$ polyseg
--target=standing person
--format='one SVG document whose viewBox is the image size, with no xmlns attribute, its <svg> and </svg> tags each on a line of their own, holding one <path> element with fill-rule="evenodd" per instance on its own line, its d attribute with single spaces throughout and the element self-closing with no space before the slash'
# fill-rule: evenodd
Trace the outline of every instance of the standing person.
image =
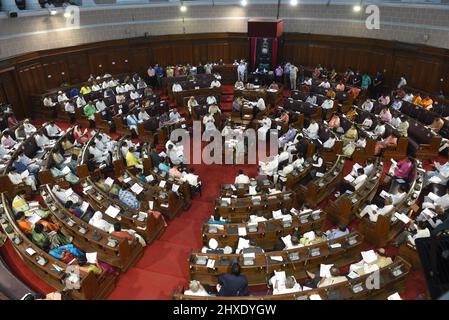
<svg viewBox="0 0 449 320">
<path fill-rule="evenodd" d="M 244 64 L 243 59 L 238 66 L 237 68 L 238 76 L 238 80 L 244 82 L 246 69 L 245 62 Z"/>
<path fill-rule="evenodd" d="M 150 65 L 147 71 L 149 78 L 149 80 L 150 86 L 155 87 L 157 81 L 156 78 L 156 73 L 155 69 L 151 66 Z"/>
<path fill-rule="evenodd" d="M 295 90 L 296 89 L 297 77 L 298 69 L 295 65 L 291 65 L 290 68 L 290 86 L 291 90 Z"/>
<path fill-rule="evenodd" d="M 288 82 L 290 78 L 290 70 L 291 64 L 292 63 L 288 62 L 284 65 L 284 87 L 287 88 L 288 88 L 289 83 Z"/>
<path fill-rule="evenodd" d="M 157 84 L 158 88 L 161 88 L 162 86 L 162 78 L 164 75 L 164 69 L 157 64 L 155 66 L 155 71 L 157 79 Z"/>
<path fill-rule="evenodd" d="M 236 262 L 234 262 L 231 267 L 231 273 L 227 273 L 223 275 L 219 276 L 218 280 L 217 291 L 217 296 L 248 296 L 247 286 L 248 288 L 248 281 L 245 275 L 241 275 L 241 269 L 240 265 Z"/>
<path fill-rule="evenodd" d="M 275 73 L 276 81 L 277 83 L 281 83 L 282 81 L 282 77 L 284 72 L 283 68 L 280 65 L 276 68 Z"/>
</svg>

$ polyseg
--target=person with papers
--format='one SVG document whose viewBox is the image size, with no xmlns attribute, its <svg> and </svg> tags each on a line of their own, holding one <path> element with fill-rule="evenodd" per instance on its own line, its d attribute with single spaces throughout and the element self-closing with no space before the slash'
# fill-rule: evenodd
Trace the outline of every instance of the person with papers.
<svg viewBox="0 0 449 320">
<path fill-rule="evenodd" d="M 438 205 L 433 209 L 426 208 L 420 212 L 416 219 L 417 222 L 424 222 L 429 230 L 433 230 L 434 229 L 439 225 L 448 219 L 449 215 L 449 213 L 443 209 L 443 207 L 439 205 Z"/>
<path fill-rule="evenodd" d="M 136 210 L 140 209 L 140 202 L 134 194 L 133 192 L 129 191 L 130 187 L 127 183 L 122 184 L 122 188 L 119 192 L 119 201 L 131 208 L 136 209 Z"/>
<path fill-rule="evenodd" d="M 181 181 L 186 181 L 192 187 L 197 187 L 200 183 L 201 185 L 201 181 L 199 181 L 199 176 L 195 174 L 195 172 L 194 168 L 189 168 L 188 173 L 187 171 L 183 171 L 180 178 Z"/>
<path fill-rule="evenodd" d="M 356 278 L 383 268 L 393 263 L 392 258 L 385 256 L 385 251 L 383 248 L 379 248 L 376 253 L 374 250 L 364 251 L 361 252 L 362 260 L 356 263 L 350 265 L 350 272 L 348 275 L 349 278 Z"/>
<path fill-rule="evenodd" d="M 275 155 L 272 159 L 272 160 L 265 162 L 266 163 L 259 161 L 260 169 L 259 171 L 261 175 L 273 176 L 277 174 L 278 170 L 279 162 L 279 155 Z"/>
<path fill-rule="evenodd" d="M 302 290 L 300 284 L 298 284 L 294 276 L 289 276 L 287 277 L 284 271 L 279 271 L 281 272 L 274 271 L 275 275 L 271 278 L 270 278 L 269 283 L 272 287 L 273 289 L 273 295 L 286 294 L 292 293 L 299 292 Z"/>
<path fill-rule="evenodd" d="M 54 185 L 52 188 L 52 192 L 59 201 L 63 204 L 70 200 L 73 204 L 81 205 L 83 201 L 82 200 L 71 188 L 67 189 L 62 188 L 58 185 Z"/>
<path fill-rule="evenodd" d="M 288 142 L 292 142 L 295 138 L 297 133 L 297 129 L 295 128 L 294 128 L 293 124 L 290 124 L 289 126 L 289 130 L 282 136 L 279 139 L 279 147 L 281 148 L 285 146 Z"/>
<path fill-rule="evenodd" d="M 296 236 L 288 235 L 284 237 L 281 237 L 281 239 L 285 246 L 283 249 L 283 250 L 287 250 L 299 248 L 304 247 L 304 245 L 300 243 L 299 239 Z"/>
<path fill-rule="evenodd" d="M 103 219 L 103 214 L 99 211 L 98 211 L 94 213 L 93 217 L 89 220 L 89 224 L 105 232 L 109 233 L 113 231 L 114 229 L 112 224 Z"/>
<path fill-rule="evenodd" d="M 336 284 L 347 281 L 346 277 L 341 275 L 339 269 L 333 265 L 321 265 L 319 275 L 306 270 L 307 275 L 309 279 L 305 281 L 305 286 L 312 288 L 318 288 L 330 286 Z"/>
<path fill-rule="evenodd" d="M 174 144 L 169 144 L 167 148 L 167 154 L 172 164 L 177 165 L 181 165 L 184 161 L 183 146 L 177 146 Z"/>
<path fill-rule="evenodd" d="M 110 165 L 111 161 L 109 156 L 109 152 L 107 151 L 102 151 L 99 149 L 97 147 L 95 142 L 92 142 L 88 149 L 90 154 L 94 156 L 94 160 L 98 163 L 105 163 L 108 165 Z"/>
<path fill-rule="evenodd" d="M 319 130 L 319 126 L 315 119 L 311 119 L 310 122 L 309 126 L 304 130 L 304 134 L 310 139 L 312 140 L 316 140 L 319 139 L 319 134 L 318 136 Z"/>
<path fill-rule="evenodd" d="M 435 170 L 426 173 L 426 177 L 424 183 L 424 187 L 425 187 L 430 184 L 432 184 L 447 185 L 447 184 L 449 180 L 449 161 L 443 164 L 438 163 L 440 162 L 435 161 L 433 164 Z"/>
<path fill-rule="evenodd" d="M 35 141 L 37 146 L 42 150 L 53 146 L 55 142 L 55 140 L 51 140 L 41 132 L 36 132 L 36 134 L 34 136 Z"/>
<path fill-rule="evenodd" d="M 64 132 L 56 125 L 54 121 L 50 121 L 48 125 L 45 126 L 45 128 L 47 135 L 50 139 L 58 139 Z"/>
<path fill-rule="evenodd" d="M 398 247 L 403 243 L 407 240 L 410 244 L 415 245 L 415 240 L 421 238 L 426 238 L 430 237 L 430 230 L 427 228 L 425 223 L 421 221 L 416 224 L 415 223 L 411 223 L 409 227 L 397 236 L 396 241 L 392 244 L 397 247 Z"/>
<path fill-rule="evenodd" d="M 332 240 L 348 235 L 350 232 L 349 228 L 344 224 L 340 223 L 338 226 L 338 228 L 332 229 L 325 232 L 327 240 Z"/>
<path fill-rule="evenodd" d="M 19 185 L 23 183 L 31 187 L 32 190 L 35 191 L 37 190 L 36 181 L 35 177 L 32 174 L 31 176 L 28 170 L 23 171 L 20 175 L 17 171 L 15 167 L 11 166 L 10 170 L 8 173 L 8 177 L 11 182 L 15 185 Z"/>
<path fill-rule="evenodd" d="M 363 168 L 358 168 L 357 171 L 357 175 L 355 178 L 351 175 L 348 175 L 344 178 L 344 182 L 340 188 L 340 191 L 336 193 L 336 197 L 339 197 L 340 194 L 344 194 L 348 191 L 351 193 L 357 191 L 366 181 L 368 177 L 365 173 Z"/>
<path fill-rule="evenodd" d="M 368 205 L 361 211 L 360 216 L 362 217 L 368 214 L 370 221 L 375 222 L 377 222 L 377 219 L 379 215 L 384 216 L 389 213 L 393 211 L 394 207 L 394 206 L 390 197 L 386 197 L 384 203 L 382 203 L 378 206 L 374 204 Z"/>
</svg>

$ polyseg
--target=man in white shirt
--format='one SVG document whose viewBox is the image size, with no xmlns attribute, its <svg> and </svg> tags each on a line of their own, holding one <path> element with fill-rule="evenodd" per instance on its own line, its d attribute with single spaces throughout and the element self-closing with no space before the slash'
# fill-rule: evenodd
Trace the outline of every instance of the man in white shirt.
<svg viewBox="0 0 449 320">
<path fill-rule="evenodd" d="M 31 136 L 31 135 L 37 131 L 36 127 L 30 123 L 29 119 L 25 119 L 23 123 L 25 132 L 27 137 Z"/>
<path fill-rule="evenodd" d="M 292 276 L 287 277 L 279 279 L 275 274 L 270 280 L 270 282 L 273 287 L 273 295 L 286 294 L 298 292 L 302 291 L 301 290 L 301 286 L 297 283 L 295 278 Z M 285 277 L 285 272 L 284 275 Z"/>
<path fill-rule="evenodd" d="M 391 105 L 391 108 L 395 110 L 400 110 L 402 106 L 402 101 L 398 98 L 397 97 Z"/>
<path fill-rule="evenodd" d="M 54 143 L 56 141 L 48 139 L 44 134 L 37 132 L 34 136 L 37 146 L 42 150 L 46 148 L 50 145 Z"/>
<path fill-rule="evenodd" d="M 312 94 L 314 93 L 310 93 L 305 102 L 308 103 L 313 104 L 311 105 L 316 105 L 316 103 L 317 99 L 315 95 Z"/>
<path fill-rule="evenodd" d="M 112 77 L 111 78 L 108 83 L 108 87 L 113 88 L 111 87 L 116 87 L 118 85 L 118 81 L 116 80 Z"/>
<path fill-rule="evenodd" d="M 51 121 L 45 128 L 47 135 L 50 139 L 56 139 L 60 137 L 63 133 L 63 131 L 56 125 L 54 121 Z"/>
<path fill-rule="evenodd" d="M 131 90 L 130 97 L 132 100 L 136 100 L 140 98 L 141 96 L 137 91 L 133 90 L 132 92 Z"/>
<path fill-rule="evenodd" d="M 217 104 L 217 100 L 216 100 L 215 96 L 208 96 L 206 101 L 207 105 L 210 105 Z"/>
<path fill-rule="evenodd" d="M 134 91 L 136 90 L 134 85 L 131 83 L 126 83 L 124 87 L 126 89 L 124 90 L 128 92 L 130 91 Z"/>
<path fill-rule="evenodd" d="M 243 170 L 239 170 L 239 174 L 237 175 L 235 179 L 234 184 L 249 184 L 250 182 L 250 178 L 246 175 L 244 174 Z"/>
<path fill-rule="evenodd" d="M 83 96 L 81 94 L 77 97 L 76 102 L 76 104 L 78 108 L 81 108 L 85 106 L 86 104 L 86 102 Z"/>
<path fill-rule="evenodd" d="M 373 132 L 373 136 L 376 138 L 383 137 L 383 136 L 385 133 L 385 125 L 381 122 L 379 123 L 378 123 Z"/>
<path fill-rule="evenodd" d="M 172 87 L 172 92 L 181 92 L 183 90 L 181 85 L 177 82 L 175 82 Z"/>
<path fill-rule="evenodd" d="M 331 240 L 339 238 L 345 236 L 350 233 L 349 228 L 348 229 L 346 225 L 340 223 L 338 226 L 338 228 L 332 229 L 325 232 L 327 240 Z"/>
<path fill-rule="evenodd" d="M 8 173 L 8 177 L 10 180 L 14 185 L 18 185 L 22 183 L 24 183 L 32 188 L 33 192 L 37 190 L 36 184 L 36 180 L 34 176 L 30 174 L 24 177 L 21 176 L 21 174 L 17 173 L 15 168 L 11 166 L 11 170 Z"/>
<path fill-rule="evenodd" d="M 184 156 L 182 148 L 182 146 L 177 146 L 174 144 L 169 144 L 166 153 L 170 160 L 173 165 L 181 165 L 184 161 Z"/>
<path fill-rule="evenodd" d="M 371 127 L 373 123 L 372 119 L 370 117 L 366 117 L 360 126 L 366 130 L 369 130 Z"/>
<path fill-rule="evenodd" d="M 110 164 L 110 160 L 108 156 L 108 151 L 103 151 L 98 148 L 97 147 L 95 142 L 93 142 L 89 148 L 89 153 L 93 155 L 94 156 L 94 160 L 98 163 L 104 162 L 108 165 Z"/>
<path fill-rule="evenodd" d="M 291 90 L 295 90 L 296 88 L 297 80 L 297 76 L 298 68 L 294 65 L 292 64 L 290 67 L 290 88 Z"/>
<path fill-rule="evenodd" d="M 199 182 L 198 180 L 199 176 L 194 174 L 194 169 L 192 168 L 187 172 L 183 171 L 182 174 L 181 181 L 187 181 L 190 186 L 194 187 L 198 186 Z"/>
<path fill-rule="evenodd" d="M 52 101 L 52 99 L 48 96 L 46 96 L 43 101 L 43 105 L 46 107 L 52 107 L 56 105 L 56 103 Z"/>
<path fill-rule="evenodd" d="M 211 88 L 217 88 L 221 87 L 221 85 L 220 81 L 219 81 L 216 79 L 215 79 L 211 82 L 210 87 Z"/>
<path fill-rule="evenodd" d="M 397 88 L 399 89 L 404 86 L 407 85 L 407 82 L 404 76 L 402 76 L 399 81 Z"/>
<path fill-rule="evenodd" d="M 210 296 L 204 288 L 200 283 L 200 282 L 196 280 L 192 280 L 189 284 L 189 290 L 184 291 L 183 295 L 198 296 Z"/>
<path fill-rule="evenodd" d="M 308 77 L 304 80 L 303 84 L 310 86 L 312 85 L 312 78 Z"/>
<path fill-rule="evenodd" d="M 270 118 L 266 116 L 265 115 L 261 121 L 260 120 L 261 126 L 258 130 L 258 139 L 262 141 L 265 141 L 266 139 L 267 133 L 271 128 L 272 122 Z"/>
<path fill-rule="evenodd" d="M 422 208 L 427 208 L 434 209 L 438 206 L 440 206 L 445 210 L 449 209 L 449 188 L 447 188 L 447 193 L 443 196 L 440 197 L 436 195 L 431 192 L 426 196 L 425 196 L 423 201 Z"/>
<path fill-rule="evenodd" d="M 412 93 L 408 93 L 404 96 L 403 100 L 407 102 L 411 102 L 413 100 L 414 96 Z"/>
<path fill-rule="evenodd" d="M 69 100 L 66 95 L 66 94 L 61 91 L 58 92 L 58 96 L 57 98 L 59 103 L 61 103 Z"/>
<path fill-rule="evenodd" d="M 402 121 L 401 120 L 399 116 L 397 115 L 396 115 L 392 117 L 392 119 L 390 123 L 394 128 L 398 128 Z"/>
<path fill-rule="evenodd" d="M 371 112 L 373 108 L 374 105 L 372 100 L 367 99 L 367 101 L 366 99 L 362 106 L 362 109 L 368 112 Z"/>
<path fill-rule="evenodd" d="M 139 121 L 142 122 L 146 121 L 150 119 L 150 117 L 143 107 L 142 109 L 140 109 L 138 116 Z"/>
<path fill-rule="evenodd" d="M 105 110 L 106 109 L 106 105 L 102 98 L 99 98 L 95 105 L 97 110 L 99 111 L 97 112 L 101 112 Z"/>
<path fill-rule="evenodd" d="M 242 62 L 238 65 L 237 69 L 238 77 L 238 81 L 242 81 L 243 82 L 245 78 L 246 67 L 244 63 Z"/>
<path fill-rule="evenodd" d="M 327 79 L 323 81 L 317 86 L 320 87 L 321 87 L 325 89 L 329 89 L 330 88 L 330 84 Z"/>
<path fill-rule="evenodd" d="M 169 120 L 175 122 L 180 121 L 181 117 L 176 108 L 173 108 L 169 115 Z"/>
<path fill-rule="evenodd" d="M 310 139 L 315 140 L 319 138 L 318 134 L 319 130 L 319 126 L 315 119 L 311 119 L 310 123 L 307 129 L 305 129 L 305 133 Z"/>
<path fill-rule="evenodd" d="M 324 110 L 327 110 L 333 108 L 334 104 L 334 103 L 333 99 L 329 98 L 325 100 L 324 100 L 321 106 Z"/>
<path fill-rule="evenodd" d="M 426 177 L 424 182 L 424 186 L 426 186 L 431 183 L 443 185 L 447 185 L 447 184 L 449 180 L 449 162 L 444 163 L 446 164 L 441 165 L 439 162 L 435 161 L 434 164 L 434 168 L 435 170 L 427 172 Z"/>
</svg>

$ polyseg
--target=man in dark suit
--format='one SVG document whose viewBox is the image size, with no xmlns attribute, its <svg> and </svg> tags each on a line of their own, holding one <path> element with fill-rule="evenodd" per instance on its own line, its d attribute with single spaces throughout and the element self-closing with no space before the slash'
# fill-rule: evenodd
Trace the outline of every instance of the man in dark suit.
<svg viewBox="0 0 449 320">
<path fill-rule="evenodd" d="M 234 262 L 231 267 L 231 273 L 229 273 L 219 276 L 218 280 L 217 291 L 218 291 L 217 296 L 248 296 L 247 286 L 248 288 L 248 281 L 245 275 L 240 275 L 241 269 L 240 265 L 236 262 Z"/>
</svg>

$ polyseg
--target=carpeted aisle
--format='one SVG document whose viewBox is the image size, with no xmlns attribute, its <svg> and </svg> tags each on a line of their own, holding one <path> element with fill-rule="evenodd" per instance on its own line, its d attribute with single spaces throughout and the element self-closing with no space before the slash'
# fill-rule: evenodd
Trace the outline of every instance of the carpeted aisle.
<svg viewBox="0 0 449 320">
<path fill-rule="evenodd" d="M 169 223 L 168 227 L 160 239 L 156 241 L 145 250 L 143 258 L 138 262 L 136 266 L 120 276 L 116 288 L 108 299 L 170 299 L 173 290 L 181 283 L 187 284 L 189 266 L 188 259 L 190 251 L 200 249 L 202 245 L 201 236 L 202 225 L 213 212 L 215 200 L 219 192 L 220 183 L 232 183 L 240 167 L 250 176 L 255 176 L 257 172 L 256 166 L 208 165 L 193 165 L 203 184 L 202 196 L 197 195 L 193 200 L 191 208 Z"/>
</svg>

